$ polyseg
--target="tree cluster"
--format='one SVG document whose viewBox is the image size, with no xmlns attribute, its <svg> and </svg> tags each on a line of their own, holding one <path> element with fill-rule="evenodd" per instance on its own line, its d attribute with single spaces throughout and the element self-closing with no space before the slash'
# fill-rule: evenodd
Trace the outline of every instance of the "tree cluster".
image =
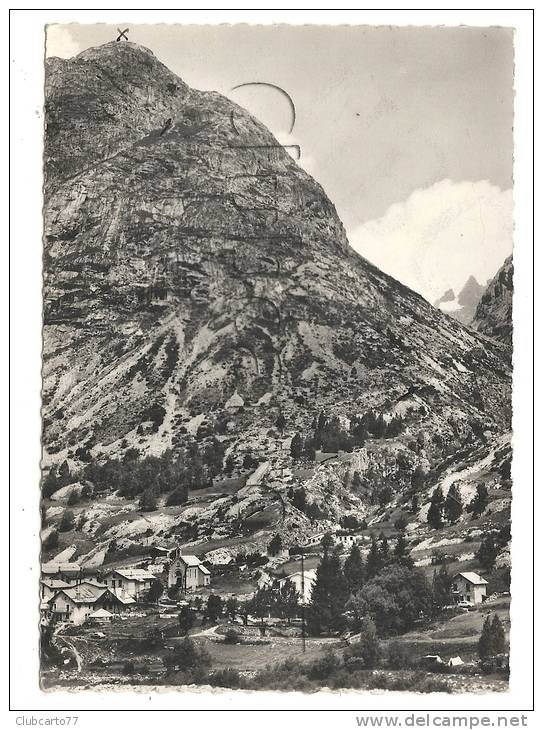
<svg viewBox="0 0 543 730">
<path fill-rule="evenodd" d="M 490 534 L 484 537 L 476 554 L 476 557 L 483 568 L 488 571 L 494 568 L 499 551 L 499 547 L 495 540 L 494 535 Z"/>
<path fill-rule="evenodd" d="M 488 489 L 484 482 L 479 482 L 476 487 L 476 493 L 475 495 L 467 507 L 466 511 L 472 514 L 472 518 L 475 519 L 484 513 L 488 505 L 489 498 Z"/>
<path fill-rule="evenodd" d="M 299 609 L 299 601 L 300 597 L 297 592 L 295 585 L 289 580 L 284 580 L 277 589 L 269 587 L 263 587 L 257 590 L 253 598 L 240 606 L 239 612 L 245 620 L 248 615 L 253 615 L 260 619 L 262 627 L 264 624 L 264 619 L 270 615 L 278 616 L 285 619 L 289 622 L 298 615 Z"/>
<path fill-rule="evenodd" d="M 324 554 L 317 571 L 316 579 L 312 589 L 309 624 L 310 631 L 314 633 L 341 631 L 350 620 L 352 628 L 358 629 L 363 618 L 370 617 L 381 634 L 398 633 L 408 630 L 418 618 L 430 615 L 433 603 L 432 591 L 423 574 L 413 566 L 405 536 L 401 534 L 392 547 L 383 533 L 378 540 L 374 537 L 365 562 L 357 545 L 353 545 L 342 567 L 337 550 L 332 550 L 329 542 L 323 543 Z"/>
<path fill-rule="evenodd" d="M 496 613 L 491 620 L 490 614 L 486 617 L 478 644 L 478 651 L 480 659 L 484 660 L 505 652 L 506 644 L 505 633 L 503 625 L 498 615 Z"/>
<path fill-rule="evenodd" d="M 189 489 L 196 489 L 211 486 L 214 477 L 221 473 L 224 454 L 224 449 L 221 443 L 215 439 L 205 444 L 192 443 L 177 454 L 170 450 L 159 456 L 141 457 L 137 449 L 131 448 L 126 451 L 122 459 L 107 459 L 102 462 L 92 460 L 76 473 L 72 475 L 66 461 L 58 468 L 52 468 L 43 481 L 42 492 L 46 498 L 58 489 L 76 480 L 91 483 L 98 492 L 118 489 L 121 496 L 130 498 L 139 497 L 141 509 L 148 511 L 156 509 L 158 499 L 163 494 L 169 493 L 166 503 L 171 506 L 186 503 Z M 87 497 L 84 489 L 80 498 Z M 71 501 L 75 503 L 75 496 Z"/>
<path fill-rule="evenodd" d="M 464 509 L 461 493 L 457 484 L 453 482 L 450 486 L 445 498 L 441 486 L 436 487 L 431 495 L 430 505 L 427 516 L 427 522 L 435 529 L 439 529 L 443 527 L 446 520 L 450 524 L 456 523 L 462 514 Z"/>
</svg>

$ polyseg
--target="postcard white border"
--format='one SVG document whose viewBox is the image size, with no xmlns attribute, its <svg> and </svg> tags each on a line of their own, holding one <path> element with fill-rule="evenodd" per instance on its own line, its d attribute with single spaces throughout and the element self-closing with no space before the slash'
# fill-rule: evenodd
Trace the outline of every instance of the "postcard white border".
<svg viewBox="0 0 543 730">
<path fill-rule="evenodd" d="M 532 155 L 532 14 L 528 11 L 504 9 L 473 10 L 435 9 L 326 10 L 316 9 L 282 10 L 141 10 L 125 8 L 117 10 L 12 10 L 11 19 L 11 211 L 11 545 L 11 706 L 20 716 L 42 711 L 59 716 L 90 710 L 125 710 L 106 721 L 133 727 L 146 726 L 150 718 L 140 710 L 185 710 L 183 718 L 160 714 L 166 722 L 203 722 L 202 710 L 249 710 L 233 713 L 214 715 L 218 723 L 253 728 L 255 721 L 266 726 L 281 722 L 291 727 L 300 722 L 326 727 L 333 718 L 321 710 L 346 710 L 345 721 L 356 727 L 354 715 L 372 711 L 477 712 L 490 710 L 521 713 L 532 706 L 532 455 L 532 270 Z M 514 450 L 512 652 L 513 670 L 510 693 L 486 695 L 416 695 L 405 693 L 321 693 L 312 695 L 260 693 L 158 693 L 153 695 L 119 692 L 44 693 L 38 688 L 37 619 L 35 610 L 39 543 L 38 489 L 40 445 L 41 267 L 42 248 L 41 183 L 43 51 L 43 26 L 48 22 L 121 23 L 258 23 L 406 25 L 502 25 L 516 28 L 515 61 L 515 177 L 514 426 Z M 253 712 L 280 710 L 306 710 L 303 718 L 296 713 L 254 717 Z"/>
</svg>

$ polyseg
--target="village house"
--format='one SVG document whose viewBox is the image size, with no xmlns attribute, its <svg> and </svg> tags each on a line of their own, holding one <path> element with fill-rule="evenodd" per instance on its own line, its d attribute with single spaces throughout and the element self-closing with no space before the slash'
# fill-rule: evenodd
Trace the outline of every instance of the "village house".
<svg viewBox="0 0 543 730">
<path fill-rule="evenodd" d="M 77 625 L 84 623 L 97 609 L 103 608 L 111 612 L 118 613 L 124 609 L 124 604 L 107 588 L 93 582 L 87 582 L 59 590 L 47 603 L 47 610 L 57 619 Z"/>
<path fill-rule="evenodd" d="M 131 568 L 118 568 L 110 570 L 102 576 L 103 583 L 115 593 L 119 597 L 129 597 L 136 601 L 141 601 L 145 599 L 155 579 L 155 575 L 147 570 Z"/>
<path fill-rule="evenodd" d="M 451 590 L 454 597 L 457 602 L 466 602 L 474 605 L 482 603 L 486 598 L 486 591 L 487 581 L 474 572 L 462 572 L 455 575 L 452 580 Z"/>
<path fill-rule="evenodd" d="M 352 545 L 361 543 L 364 539 L 363 535 L 341 532 L 339 532 L 333 535 L 333 539 L 335 544 L 350 548 Z"/>
<path fill-rule="evenodd" d="M 167 559 L 170 552 L 170 548 L 162 546 L 151 546 L 149 550 L 149 555 L 154 559 L 158 558 L 162 558 Z"/>
<path fill-rule="evenodd" d="M 70 587 L 71 584 L 63 580 L 47 578 L 43 578 L 40 582 L 40 597 L 42 601 L 46 602 L 62 589 Z"/>
<path fill-rule="evenodd" d="M 310 570 L 304 571 L 303 576 L 301 571 L 298 571 L 282 578 L 277 582 L 281 588 L 287 580 L 293 583 L 300 598 L 300 603 L 307 604 L 310 602 L 313 585 L 316 579 L 316 570 L 312 569 Z"/>
<path fill-rule="evenodd" d="M 210 572 L 203 564 L 198 557 L 191 555 L 182 555 L 178 547 L 174 552 L 170 565 L 168 579 L 168 587 L 176 586 L 181 587 L 184 591 L 191 590 L 196 588 L 209 586 L 211 577 Z"/>
<path fill-rule="evenodd" d="M 59 580 L 72 585 L 80 581 L 83 576 L 81 567 L 78 563 L 72 562 L 64 562 L 51 561 L 41 565 L 41 572 L 44 579 Z"/>
<path fill-rule="evenodd" d="M 305 540 L 305 544 L 303 545 L 303 549 L 311 547 L 320 546 L 320 545 L 325 534 L 323 530 L 312 535 Z"/>
</svg>

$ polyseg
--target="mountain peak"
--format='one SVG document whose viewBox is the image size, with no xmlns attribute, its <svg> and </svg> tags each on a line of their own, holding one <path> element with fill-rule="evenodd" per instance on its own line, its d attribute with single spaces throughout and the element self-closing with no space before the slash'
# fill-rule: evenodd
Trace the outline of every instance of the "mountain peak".
<svg viewBox="0 0 543 730">
<path fill-rule="evenodd" d="M 105 56 L 116 57 L 131 57 L 146 56 L 158 61 L 154 53 L 148 48 L 139 44 L 129 41 L 112 41 L 86 49 L 75 56 L 71 60 L 77 59 L 87 61 L 103 58 Z"/>
<path fill-rule="evenodd" d="M 240 107 L 219 94 L 193 90 L 139 46 L 122 41 L 92 49 L 70 61 L 52 64 L 46 79 L 46 136 L 44 394 L 44 448 L 55 459 L 69 458 L 70 443 L 83 445 L 97 454 L 120 453 L 130 445 L 150 454 L 179 446 L 204 418 L 228 433 L 230 418 L 240 419 L 234 430 L 241 443 L 255 421 L 271 429 L 279 414 L 257 405 L 272 397 L 273 406 L 303 422 L 325 407 L 343 416 L 346 402 L 354 413 L 386 408 L 412 388 L 429 399 L 417 417 L 440 413 L 445 424 L 452 401 L 463 418 L 494 422 L 508 420 L 508 369 L 499 346 L 481 345 L 482 339 L 433 308 L 420 297 L 358 256 L 349 246 L 342 222 L 320 185 L 295 163 L 266 127 Z M 226 406 L 233 393 L 241 394 L 244 406 L 232 414 Z M 486 389 L 479 381 L 489 367 L 495 374 Z M 476 380 L 482 396 L 474 407 L 471 396 Z"/>
<path fill-rule="evenodd" d="M 163 126 L 166 120 L 179 113 L 185 102 L 189 87 L 159 61 L 149 49 L 134 43 L 113 41 L 106 44 L 88 49 L 68 60 L 50 59 L 46 69 L 47 130 L 45 152 L 46 187 L 50 187 L 105 159 L 110 158 L 146 135 L 152 130 Z"/>
<path fill-rule="evenodd" d="M 472 275 L 470 275 L 460 292 L 458 296 L 458 303 L 462 306 L 475 307 L 477 304 L 484 289 L 484 287 L 479 284 L 476 278 Z"/>
</svg>

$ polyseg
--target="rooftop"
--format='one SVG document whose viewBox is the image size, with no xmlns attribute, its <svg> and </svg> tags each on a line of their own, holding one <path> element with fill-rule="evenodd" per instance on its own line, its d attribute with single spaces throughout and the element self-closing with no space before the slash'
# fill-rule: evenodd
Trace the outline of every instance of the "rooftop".
<svg viewBox="0 0 543 730">
<path fill-rule="evenodd" d="M 108 589 L 103 586 L 98 586 L 86 584 L 82 584 L 63 589 L 58 593 L 63 593 L 75 603 L 95 603 Z"/>
<path fill-rule="evenodd" d="M 316 569 L 304 570 L 304 580 L 310 581 L 314 581 L 316 578 Z M 281 582 L 290 579 L 296 576 L 302 576 L 302 571 L 297 571 L 283 577 L 278 580 Z"/>
<path fill-rule="evenodd" d="M 469 582 L 475 585 L 485 585 L 489 583 L 475 572 L 461 572 L 454 577 L 460 576 Z"/>
<path fill-rule="evenodd" d="M 199 558 L 197 556 L 193 555 L 180 555 L 179 557 L 186 565 L 190 567 L 194 567 L 201 566 L 201 562 Z"/>
<path fill-rule="evenodd" d="M 77 574 L 81 572 L 81 568 L 78 563 L 72 562 L 62 562 L 50 561 L 50 562 L 42 564 L 41 569 L 42 573 L 52 575 L 59 573 L 72 573 Z"/>
<path fill-rule="evenodd" d="M 120 568 L 114 568 L 107 572 L 109 573 L 116 573 L 128 580 L 144 581 L 149 580 L 154 580 L 156 575 L 146 570 L 142 569 Z"/>
<path fill-rule="evenodd" d="M 50 588 L 54 588 L 59 589 L 71 586 L 70 584 L 62 580 L 58 579 L 44 578 L 40 582 Z"/>
<path fill-rule="evenodd" d="M 91 614 L 90 618 L 110 618 L 114 615 L 113 614 L 105 609 L 101 608 L 95 611 Z"/>
</svg>

